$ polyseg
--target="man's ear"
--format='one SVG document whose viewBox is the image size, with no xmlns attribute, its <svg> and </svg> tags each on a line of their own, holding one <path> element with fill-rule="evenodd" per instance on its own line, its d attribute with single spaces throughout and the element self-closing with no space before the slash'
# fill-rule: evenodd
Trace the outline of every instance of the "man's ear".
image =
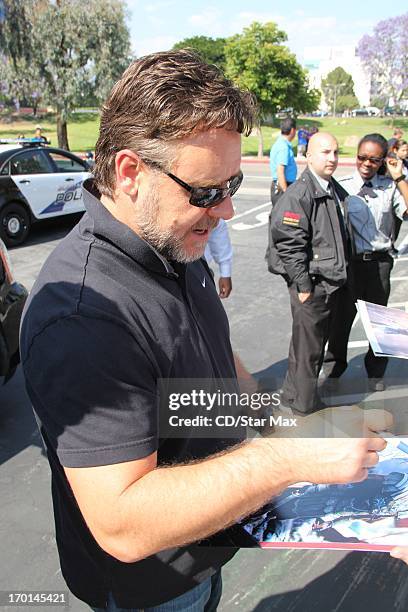
<svg viewBox="0 0 408 612">
<path fill-rule="evenodd" d="M 138 191 L 142 166 L 142 160 L 133 150 L 125 149 L 120 151 L 116 154 L 115 161 L 116 185 L 121 191 L 130 197 L 135 197 Z"/>
</svg>

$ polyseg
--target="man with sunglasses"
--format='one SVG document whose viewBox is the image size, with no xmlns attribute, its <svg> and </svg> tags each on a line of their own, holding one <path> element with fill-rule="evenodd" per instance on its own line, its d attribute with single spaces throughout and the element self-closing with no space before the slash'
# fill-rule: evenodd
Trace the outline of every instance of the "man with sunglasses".
<svg viewBox="0 0 408 612">
<path fill-rule="evenodd" d="M 329 378 L 335 379 L 341 376 L 347 367 L 347 348 L 350 331 L 356 313 L 355 300 L 360 299 L 382 305 L 387 305 L 390 292 L 390 276 L 393 265 L 392 251 L 397 223 L 407 215 L 408 201 L 408 185 L 404 179 L 401 161 L 387 156 L 388 146 L 386 139 L 382 135 L 374 133 L 364 136 L 359 143 L 356 162 L 356 169 L 353 175 L 339 180 L 340 184 L 350 194 L 347 200 L 348 211 L 355 242 L 355 253 L 350 264 L 353 289 L 350 299 L 344 300 L 332 326 L 324 365 L 324 369 Z M 370 346 L 364 360 L 369 382 L 369 386 L 372 391 L 383 391 L 386 387 L 383 379 L 388 359 L 384 357 L 376 357 Z"/>
<path fill-rule="evenodd" d="M 230 83 L 215 66 L 207 65 L 191 51 L 170 51 L 147 56 L 133 63 L 114 87 L 102 111 L 93 179 L 84 183 L 85 216 L 51 254 L 33 288 L 22 326 L 21 349 L 26 386 L 39 422 L 51 468 L 56 534 L 63 576 L 72 592 L 96 610 L 115 611 L 145 609 L 154 612 L 213 612 L 221 596 L 220 568 L 235 554 L 237 544 L 255 544 L 238 522 L 293 482 L 346 482 L 363 479 L 385 443 L 381 437 L 368 437 L 366 427 L 362 438 L 342 438 L 334 447 L 331 440 L 259 439 L 244 443 L 242 432 L 209 436 L 206 430 L 187 423 L 182 434 L 169 430 L 169 415 L 185 414 L 186 393 L 169 396 L 161 382 L 170 381 L 179 390 L 194 384 L 186 402 L 193 406 L 192 415 L 211 417 L 205 406 L 195 403 L 203 379 L 211 384 L 236 379 L 227 319 L 203 256 L 209 233 L 219 219 L 233 216 L 231 197 L 242 181 L 240 135 L 251 131 L 255 110 L 253 98 Z M 387 427 L 383 420 L 375 426 L 378 431 Z"/>
</svg>

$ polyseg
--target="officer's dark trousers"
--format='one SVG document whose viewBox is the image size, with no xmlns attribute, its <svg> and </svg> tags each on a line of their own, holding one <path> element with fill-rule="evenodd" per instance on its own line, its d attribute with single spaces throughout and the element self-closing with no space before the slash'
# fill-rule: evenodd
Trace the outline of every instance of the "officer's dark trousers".
<svg viewBox="0 0 408 612">
<path fill-rule="evenodd" d="M 288 369 L 282 391 L 282 403 L 304 413 L 312 412 L 322 407 L 322 403 L 317 392 L 317 380 L 323 361 L 325 345 L 328 338 L 332 315 L 337 303 L 340 289 L 328 295 L 319 283 L 317 284 L 310 298 L 302 304 L 298 297 L 298 293 L 295 287 L 290 286 L 289 290 L 293 322 L 292 327 L 292 336 L 289 350 Z"/>
<path fill-rule="evenodd" d="M 383 259 L 370 261 L 356 260 L 351 261 L 352 292 L 342 295 L 343 299 L 339 302 L 337 311 L 334 315 L 329 337 L 328 348 L 324 361 L 324 370 L 327 376 L 340 377 L 347 367 L 347 348 L 350 332 L 356 312 L 355 300 L 359 299 L 386 306 L 390 293 L 390 275 L 393 265 L 393 258 L 386 254 Z M 376 357 L 370 347 L 364 358 L 366 370 L 369 378 L 383 378 L 388 361 L 386 357 Z"/>
</svg>

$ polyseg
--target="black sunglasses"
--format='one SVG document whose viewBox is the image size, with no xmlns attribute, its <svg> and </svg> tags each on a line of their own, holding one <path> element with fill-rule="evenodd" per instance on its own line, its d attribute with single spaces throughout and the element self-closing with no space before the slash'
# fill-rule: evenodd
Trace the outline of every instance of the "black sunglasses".
<svg viewBox="0 0 408 612">
<path fill-rule="evenodd" d="M 379 164 L 383 162 L 385 158 L 371 157 L 364 155 L 362 155 L 358 154 L 357 157 L 359 161 L 364 162 L 369 161 L 372 163 Z"/>
<path fill-rule="evenodd" d="M 219 187 L 194 187 L 185 182 L 170 172 L 163 172 L 170 178 L 185 189 L 190 192 L 189 203 L 197 207 L 208 208 L 216 206 L 227 197 L 231 197 L 238 191 L 243 179 L 243 174 L 241 170 L 238 174 L 227 180 L 227 187 L 223 188 Z"/>
</svg>

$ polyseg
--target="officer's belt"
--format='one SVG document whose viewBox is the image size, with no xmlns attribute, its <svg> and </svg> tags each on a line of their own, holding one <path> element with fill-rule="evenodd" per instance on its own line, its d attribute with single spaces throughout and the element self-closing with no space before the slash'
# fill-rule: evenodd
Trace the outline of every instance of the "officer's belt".
<svg viewBox="0 0 408 612">
<path fill-rule="evenodd" d="M 366 251 L 362 253 L 355 254 L 353 257 L 353 260 L 368 262 L 367 261 L 381 260 L 385 260 L 389 258 L 390 254 L 388 250 L 386 251 Z"/>
</svg>

